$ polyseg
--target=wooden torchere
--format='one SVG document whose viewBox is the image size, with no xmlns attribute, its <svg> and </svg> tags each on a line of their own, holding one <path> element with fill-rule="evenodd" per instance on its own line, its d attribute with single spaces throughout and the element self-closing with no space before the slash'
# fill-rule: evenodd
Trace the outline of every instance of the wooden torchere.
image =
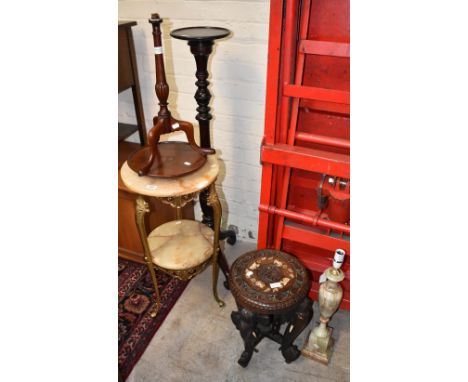
<svg viewBox="0 0 468 382">
<path fill-rule="evenodd" d="M 159 101 L 160 109 L 157 116 L 153 118 L 153 127 L 148 134 L 148 144 L 143 148 L 129 157 L 128 161 L 129 167 L 140 175 L 168 178 L 186 175 L 202 167 L 206 161 L 206 155 L 213 154 L 215 150 L 208 148 L 202 148 L 197 145 L 194 138 L 193 124 L 173 118 L 168 108 L 169 87 L 166 80 L 161 39 L 160 25 L 162 21 L 158 14 L 152 14 L 149 21 L 152 25 L 156 71 L 156 81 L 155 90 Z M 160 135 L 182 130 L 186 134 L 188 142 L 169 142 L 159 143 Z"/>
<path fill-rule="evenodd" d="M 187 41 L 191 52 L 195 59 L 197 69 L 196 74 L 197 81 L 196 82 L 197 90 L 194 96 L 198 105 L 196 119 L 198 120 L 200 129 L 200 144 L 202 148 L 211 148 L 210 135 L 210 121 L 212 118 L 209 105 L 211 98 L 211 94 L 208 88 L 209 82 L 207 79 L 209 75 L 207 69 L 209 56 L 212 52 L 212 48 L 214 40 L 226 37 L 231 33 L 228 29 L 216 27 L 203 27 L 190 27 L 173 30 L 170 34 L 174 38 Z M 210 227 L 213 227 L 213 209 L 208 205 L 207 200 L 209 194 L 208 190 L 204 190 L 200 195 L 200 202 L 203 215 L 202 222 Z M 227 239 L 227 242 L 232 245 L 236 242 L 236 233 L 232 230 L 226 230 L 220 232 L 220 240 Z"/>
</svg>

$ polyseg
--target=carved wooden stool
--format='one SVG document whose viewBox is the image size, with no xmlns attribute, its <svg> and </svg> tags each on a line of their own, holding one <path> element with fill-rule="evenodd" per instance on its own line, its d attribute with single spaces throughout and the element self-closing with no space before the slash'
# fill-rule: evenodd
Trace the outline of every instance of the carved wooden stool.
<svg viewBox="0 0 468 382">
<path fill-rule="evenodd" d="M 232 265 L 229 278 L 229 284 L 239 310 L 231 313 L 231 318 L 244 341 L 245 349 L 238 361 L 241 366 L 246 367 L 251 359 L 255 346 L 266 336 L 281 345 L 280 349 L 287 364 L 297 359 L 302 352 L 292 343 L 309 323 L 312 317 L 312 303 L 307 296 L 310 286 L 310 279 L 306 269 L 296 258 L 283 252 L 269 249 L 265 249 L 246 253 L 239 257 Z M 283 323 L 288 324 L 283 334 L 278 331 Z"/>
</svg>

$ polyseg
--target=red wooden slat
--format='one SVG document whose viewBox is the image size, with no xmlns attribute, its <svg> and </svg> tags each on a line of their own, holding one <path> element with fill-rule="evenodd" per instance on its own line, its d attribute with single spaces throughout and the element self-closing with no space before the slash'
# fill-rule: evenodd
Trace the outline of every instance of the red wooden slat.
<svg viewBox="0 0 468 382">
<path fill-rule="evenodd" d="M 284 87 L 284 95 L 287 96 L 321 101 L 325 101 L 349 105 L 350 103 L 350 93 L 345 91 L 314 87 L 302 86 L 286 84 Z"/>
<path fill-rule="evenodd" d="M 298 8 L 298 0 L 288 0 L 285 5 L 285 23 L 290 26 L 284 29 L 284 37 L 282 47 L 282 73 L 283 85 L 293 81 L 293 75 L 295 68 L 295 48 L 297 24 Z M 279 110 L 281 122 L 280 121 L 281 126 L 285 126 L 289 119 L 289 114 L 288 110 L 289 108 L 290 100 L 284 93 L 280 105 L 280 110 Z M 287 130 L 282 129 L 278 131 L 277 137 L 279 138 L 276 142 L 286 143 L 287 135 Z"/>
<path fill-rule="evenodd" d="M 261 149 L 261 161 L 287 167 L 291 167 L 301 169 L 308 171 L 317 172 L 349 179 L 350 175 L 350 160 L 349 155 L 340 154 L 327 151 L 320 150 L 301 147 L 290 146 L 285 144 L 278 144 L 274 145 L 263 145 Z"/>
<path fill-rule="evenodd" d="M 297 132 L 295 137 L 298 140 L 330 146 L 350 149 L 350 141 L 342 139 L 313 134 L 301 132 Z"/>
<path fill-rule="evenodd" d="M 301 108 L 327 112 L 348 115 L 349 117 L 350 111 L 350 104 L 342 104 L 330 102 L 314 100 L 302 99 L 300 101 L 300 106 Z"/>
<path fill-rule="evenodd" d="M 298 221 L 305 224 L 309 224 L 313 226 L 330 229 L 344 233 L 350 235 L 350 226 L 340 223 L 320 218 L 318 214 L 314 216 L 297 212 L 290 210 L 278 208 L 274 206 L 269 206 L 261 204 L 259 206 L 259 211 L 277 215 L 285 217 L 292 220 Z"/>
<path fill-rule="evenodd" d="M 336 238 L 312 231 L 309 227 L 303 226 L 303 227 L 296 225 L 285 224 L 283 232 L 283 238 L 292 241 L 297 242 L 311 246 L 315 246 L 332 251 L 334 251 L 338 248 L 341 248 L 345 250 L 348 255 L 350 251 L 350 242 L 342 239 Z"/>
<path fill-rule="evenodd" d="M 330 42 L 326 41 L 310 40 L 302 40 L 299 47 L 300 51 L 306 54 L 310 54 L 319 55 L 339 57 L 350 58 L 350 44 L 346 43 Z"/>
</svg>

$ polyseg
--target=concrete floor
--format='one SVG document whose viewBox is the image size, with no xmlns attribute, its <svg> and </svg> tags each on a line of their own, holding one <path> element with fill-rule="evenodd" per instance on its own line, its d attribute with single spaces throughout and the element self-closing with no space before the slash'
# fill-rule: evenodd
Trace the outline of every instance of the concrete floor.
<svg viewBox="0 0 468 382">
<path fill-rule="evenodd" d="M 349 381 L 349 324 L 350 320 L 348 311 L 338 311 L 331 320 L 331 325 L 334 329 L 333 336 L 336 340 L 334 351 L 329 365 L 325 366 L 302 356 L 290 364 L 285 363 L 277 344 L 265 338 L 256 348 L 260 351 L 254 354 L 247 368 L 243 368 L 236 363 L 243 350 L 243 341 L 230 319 L 231 312 L 236 309 L 233 297 L 222 285 L 223 278 L 221 273 L 218 285 L 219 296 L 227 305 L 223 308 L 218 307 L 211 294 L 211 268 L 209 268 L 192 280 L 171 311 L 128 378 L 127 382 L 161 381 L 168 382 L 175 381 L 254 382 L 274 381 L 341 382 Z M 240 255 L 255 248 L 255 244 L 239 242 L 232 247 L 226 244 L 225 252 L 230 264 Z M 301 349 L 309 332 L 318 320 L 318 308 L 314 303 L 314 315 L 310 324 L 294 343 Z"/>
</svg>

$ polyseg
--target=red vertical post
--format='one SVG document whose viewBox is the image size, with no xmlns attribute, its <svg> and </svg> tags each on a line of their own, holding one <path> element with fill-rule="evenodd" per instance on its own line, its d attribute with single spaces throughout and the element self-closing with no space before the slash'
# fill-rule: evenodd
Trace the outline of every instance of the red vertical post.
<svg viewBox="0 0 468 382">
<path fill-rule="evenodd" d="M 281 47 L 283 20 L 283 0 L 271 0 L 270 7 L 269 43 L 268 52 L 268 64 L 266 86 L 265 121 L 264 138 L 262 144 L 273 144 L 275 141 L 275 137 L 279 91 L 279 78 L 281 55 Z M 262 167 L 262 175 L 260 203 L 269 205 L 271 201 L 271 192 L 273 185 L 272 179 L 273 175 L 273 164 L 264 164 Z M 268 228 L 271 224 L 272 216 L 264 212 L 259 212 L 258 249 L 265 248 L 269 245 L 268 241 Z"/>
<path fill-rule="evenodd" d="M 291 111 L 289 121 L 286 119 L 282 119 L 280 127 L 287 138 L 286 139 L 287 144 L 294 144 L 294 141 L 296 129 L 299 110 L 299 98 L 294 98 L 292 101 Z M 300 18 L 299 40 L 303 40 L 307 38 L 308 25 L 310 10 L 310 0 L 303 0 Z M 285 208 L 286 206 L 288 194 L 288 188 L 291 172 L 291 168 L 286 168 L 283 170 L 282 179 L 277 183 L 282 184 L 279 195 L 279 204 L 280 208 Z M 296 71 L 293 84 L 297 85 L 302 83 L 304 70 L 305 54 L 297 49 L 298 46 L 295 40 L 295 53 L 297 54 L 296 65 Z M 277 250 L 281 250 L 282 233 L 285 219 L 283 216 L 279 216 L 275 230 L 275 247 Z M 285 97 L 283 93 L 283 99 L 287 99 L 290 97 Z M 289 83 L 284 82 L 284 85 L 289 85 Z"/>
</svg>

